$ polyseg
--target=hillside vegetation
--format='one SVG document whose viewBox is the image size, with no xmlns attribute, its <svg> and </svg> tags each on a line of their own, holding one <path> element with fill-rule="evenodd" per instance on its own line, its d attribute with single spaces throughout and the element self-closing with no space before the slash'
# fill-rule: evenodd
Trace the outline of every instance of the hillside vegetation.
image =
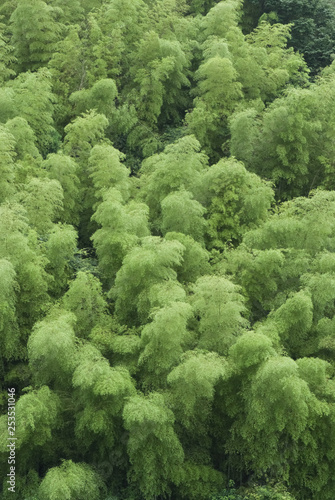
<svg viewBox="0 0 335 500">
<path fill-rule="evenodd" d="M 0 466 L 3 500 L 335 500 L 335 62 L 335 3 L 329 0 L 0 0 Z M 15 489 L 10 490 L 8 391 L 15 389 Z"/>
</svg>

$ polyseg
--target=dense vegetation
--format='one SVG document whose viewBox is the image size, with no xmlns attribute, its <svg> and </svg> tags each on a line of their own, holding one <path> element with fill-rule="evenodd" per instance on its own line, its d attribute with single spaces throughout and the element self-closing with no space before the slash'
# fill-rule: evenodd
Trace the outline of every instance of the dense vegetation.
<svg viewBox="0 0 335 500">
<path fill-rule="evenodd" d="M 335 64 L 335 6 L 332 0 L 99 0 L 0 0 L 0 428 L 0 467 L 4 500 L 335 500 Z M 8 387 L 16 390 L 16 492 L 8 491 Z"/>
</svg>

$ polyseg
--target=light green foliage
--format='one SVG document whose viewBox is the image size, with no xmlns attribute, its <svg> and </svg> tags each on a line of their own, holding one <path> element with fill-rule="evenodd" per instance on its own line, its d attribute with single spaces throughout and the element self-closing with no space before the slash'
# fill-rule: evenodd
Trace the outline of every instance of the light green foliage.
<svg viewBox="0 0 335 500">
<path fill-rule="evenodd" d="M 176 267 L 178 280 L 182 283 L 191 283 L 196 281 L 201 275 L 209 274 L 210 268 L 209 259 L 210 255 L 208 251 L 191 237 L 182 233 L 170 232 L 165 235 L 164 239 L 170 241 L 175 240 L 180 242 L 185 248 L 182 261 L 180 265 Z"/>
<path fill-rule="evenodd" d="M 257 226 L 268 217 L 269 210 L 273 201 L 273 192 L 269 184 L 265 182 L 254 174 L 248 172 L 242 164 L 233 159 L 226 159 L 209 168 L 203 176 L 200 186 L 199 198 L 207 208 L 208 232 L 211 247 L 222 249 L 227 241 L 239 242 L 244 232 Z"/>
<path fill-rule="evenodd" d="M 130 189 L 131 185 L 129 177 L 130 172 L 126 166 L 121 162 L 125 158 L 123 154 L 112 146 L 105 144 L 98 144 L 92 148 L 88 162 L 90 177 L 92 180 L 94 188 L 94 195 L 97 200 L 101 200 L 105 192 L 111 188 L 115 188 L 119 190 L 122 195 L 123 201 L 128 201 L 130 194 Z"/>
<path fill-rule="evenodd" d="M 35 70 L 48 62 L 51 57 L 57 42 L 61 39 L 62 27 L 57 20 L 59 11 L 41 0 L 19 0 L 17 6 L 10 19 L 12 34 L 11 42 L 14 47 L 14 54 L 17 60 L 17 66 L 19 71 Z"/>
<path fill-rule="evenodd" d="M 28 341 L 28 353 L 30 365 L 38 382 L 44 384 L 52 384 L 56 387 L 65 385 L 69 385 L 68 379 L 74 368 L 75 340 L 75 336 L 73 328 L 76 319 L 74 315 L 64 310 L 55 310 L 47 317 L 35 325 Z"/>
<path fill-rule="evenodd" d="M 115 44 L 112 43 L 113 37 L 111 33 L 104 30 L 105 16 L 108 15 L 108 5 L 100 1 L 100 6 L 96 8 L 86 16 L 84 23 L 81 24 L 80 36 L 82 45 L 82 51 L 81 58 L 84 62 L 81 73 L 82 76 L 80 86 L 75 90 L 79 90 L 92 86 L 101 79 L 105 80 L 109 76 L 115 77 L 119 72 L 118 64 L 120 55 L 119 52 L 119 43 L 118 34 L 114 37 Z M 109 30 L 112 31 L 111 25 Z"/>
<path fill-rule="evenodd" d="M 64 138 L 63 147 L 64 153 L 75 159 L 79 166 L 78 171 L 78 175 L 80 182 L 80 213 L 79 238 L 85 247 L 90 245 L 90 237 L 95 228 L 92 228 L 91 219 L 93 212 L 92 189 L 91 191 L 92 182 L 89 176 L 88 165 L 88 161 L 92 148 L 103 140 L 108 123 L 107 118 L 102 114 L 98 114 L 93 110 L 78 117 L 71 123 L 66 126 L 64 130 L 66 134 Z"/>
<path fill-rule="evenodd" d="M 15 138 L 4 126 L 0 125 L 0 194 L 0 203 L 4 202 L 7 198 L 13 195 L 15 191 L 15 184 L 14 186 L 15 175 L 14 162 L 16 154 L 15 153 Z"/>
<path fill-rule="evenodd" d="M 54 51 L 48 65 L 53 81 L 53 91 L 56 97 L 57 105 L 55 108 L 54 119 L 57 124 L 65 125 L 72 116 L 72 110 L 69 101 L 69 95 L 83 87 L 86 81 L 86 77 L 85 62 L 83 56 L 83 43 L 78 34 L 79 28 L 77 25 L 70 25 L 66 35 L 56 44 L 56 51 Z M 73 5 L 73 1 L 71 4 L 67 3 L 69 5 Z"/>
<path fill-rule="evenodd" d="M 271 248 L 283 248 L 299 250 L 314 256 L 319 252 L 323 250 L 332 250 L 334 247 L 334 241 L 332 237 L 333 219 L 326 216 L 335 210 L 335 192 L 320 191 L 313 192 L 313 196 L 306 198 L 300 197 L 291 202 L 284 203 L 281 207 L 279 213 L 275 214 L 271 217 L 271 222 L 267 221 L 262 227 L 247 234 L 244 241 L 249 246 L 263 250 Z"/>
<path fill-rule="evenodd" d="M 50 390 L 48 386 L 44 385 L 39 389 L 28 393 L 21 396 L 17 402 L 16 406 L 17 422 L 17 431 L 18 439 L 17 446 L 21 448 L 42 447 L 46 442 L 51 441 L 53 432 L 59 425 L 60 401 L 58 396 Z"/>
<path fill-rule="evenodd" d="M 138 49 L 134 54 L 134 58 L 131 73 L 135 84 L 139 87 L 135 87 L 134 102 L 139 118 L 150 124 L 156 123 L 159 119 L 165 121 L 173 116 L 171 110 L 170 105 L 173 103 L 177 110 L 182 103 L 181 87 L 190 85 L 187 76 L 187 69 L 189 62 L 186 57 L 179 42 L 165 39 L 160 39 L 156 32 L 151 31 L 145 35 L 138 45 Z"/>
<path fill-rule="evenodd" d="M 149 19 L 149 24 L 156 33 L 172 39 L 176 37 L 179 41 L 181 35 L 178 29 L 185 24 L 182 22 L 186 20 L 179 15 L 188 12 L 185 0 L 157 0 L 151 1 L 146 0 L 146 3 L 151 7 L 147 14 Z"/>
<path fill-rule="evenodd" d="M 101 13 L 104 17 L 101 22 L 104 29 L 111 28 L 120 34 L 116 38 L 124 39 L 122 45 L 123 51 L 127 51 L 127 48 L 137 42 L 141 28 L 147 21 L 145 17 L 148 10 L 144 2 L 140 0 L 136 0 L 132 2 L 128 0 L 123 1 L 119 0 L 111 0 L 108 4 L 106 10 L 102 9 Z"/>
<path fill-rule="evenodd" d="M 218 154 L 222 155 L 227 137 L 228 128 L 227 119 L 243 96 L 242 91 L 242 86 L 238 79 L 238 75 L 230 59 L 226 57 L 221 57 L 217 55 L 204 62 L 199 68 L 196 74 L 198 82 L 198 96 L 194 101 L 194 107 L 191 113 L 186 118 L 190 133 L 194 134 L 208 155 L 218 159 Z"/>
<path fill-rule="evenodd" d="M 231 493 L 232 496 L 224 497 L 224 500 L 269 500 L 295 500 L 296 497 L 294 497 L 288 492 L 286 487 L 281 483 L 276 483 L 272 480 L 268 485 L 264 486 L 255 486 L 249 489 L 243 490 L 243 496 L 241 496 L 236 493 Z"/>
<path fill-rule="evenodd" d="M 321 273 L 314 269 L 314 273 L 305 273 L 301 278 L 301 282 L 307 286 L 310 292 L 314 308 L 314 316 L 315 320 L 327 317 L 331 317 L 335 314 L 333 302 L 333 299 L 335 291 L 335 281 L 333 272 L 327 272 Z"/>
<path fill-rule="evenodd" d="M 143 162 L 141 170 L 141 181 L 143 184 L 143 192 L 144 198 L 150 209 L 150 215 L 153 221 L 159 217 L 161 211 L 160 204 L 166 196 L 173 192 L 183 188 L 192 193 L 197 185 L 200 181 L 201 175 L 207 164 L 207 157 L 200 150 L 200 144 L 193 136 L 187 136 L 164 148 L 164 152 L 149 158 Z"/>
<path fill-rule="evenodd" d="M 334 444 L 334 435 L 331 423 L 334 417 L 333 407 L 334 397 L 334 389 L 333 380 L 328 376 L 333 373 L 333 367 L 321 359 L 314 358 L 303 358 L 296 361 L 299 372 L 299 376 L 307 383 L 311 393 L 315 395 L 317 399 L 310 414 L 310 431 L 305 433 L 303 437 L 303 442 L 306 443 L 306 448 L 297 457 L 296 467 L 293 465 L 290 479 L 293 486 L 292 490 L 296 492 L 309 490 L 313 496 L 318 497 L 331 498 L 332 487 L 328 482 L 329 473 L 334 463 L 334 455 L 332 451 Z M 312 472 L 316 464 L 320 473 L 314 479 Z M 322 433 L 325 428 L 330 429 L 326 436 Z M 301 474 L 296 474 L 300 468 Z"/>
<path fill-rule="evenodd" d="M 189 6 L 192 13 L 197 14 L 206 14 L 209 9 L 213 7 L 214 1 L 212 0 L 189 0 L 187 3 Z"/>
<path fill-rule="evenodd" d="M 75 105 L 75 111 L 76 115 L 87 111 L 94 108 L 98 113 L 104 114 L 107 118 L 111 118 L 115 112 L 115 100 L 118 95 L 117 89 L 115 83 L 112 79 L 101 79 L 93 85 L 91 89 L 85 89 L 72 93 L 69 101 Z"/>
<path fill-rule="evenodd" d="M 299 369 L 299 374 L 301 378 L 307 382 L 309 387 L 312 392 L 318 396 L 323 396 L 327 390 L 328 376 L 331 372 L 331 365 L 325 361 L 321 359 L 317 358 L 301 358 L 296 361 Z"/>
<path fill-rule="evenodd" d="M 182 190 L 171 193 L 161 201 L 162 213 L 162 230 L 163 234 L 170 232 L 178 232 L 193 237 L 194 240 L 202 242 L 205 229 L 205 221 L 203 217 L 205 209 L 200 203 L 193 199 L 193 196 L 188 191 Z"/>
<path fill-rule="evenodd" d="M 244 291 L 248 298 L 249 306 L 253 311 L 256 316 L 265 312 L 263 311 L 270 311 L 282 280 L 285 257 L 282 251 L 273 249 L 263 250 L 253 250 L 252 252 L 243 245 L 240 245 L 237 249 L 225 254 L 226 262 L 221 262 L 221 269 L 225 272 L 231 272 Z"/>
<path fill-rule="evenodd" d="M 291 25 L 283 24 L 271 24 L 262 20 L 255 29 L 244 38 L 234 30 L 229 37 L 229 45 L 240 80 L 243 86 L 243 92 L 247 100 L 259 99 L 266 104 L 278 96 L 282 90 L 293 84 L 299 87 L 308 84 L 308 68 L 302 56 L 287 47 L 290 37 Z"/>
<path fill-rule="evenodd" d="M 75 328 L 76 334 L 81 337 L 88 337 L 91 330 L 95 325 L 102 321 L 107 307 L 105 300 L 102 294 L 101 285 L 98 279 L 88 272 L 79 271 L 76 278 L 70 285 L 69 289 L 63 297 L 62 302 L 64 308 L 69 311 L 75 314 L 77 320 Z"/>
<path fill-rule="evenodd" d="M 86 14 L 90 12 L 95 6 L 95 0 L 81 0 L 81 4 Z"/>
<path fill-rule="evenodd" d="M 117 398 L 128 396 L 135 393 L 133 383 L 125 367 L 110 367 L 107 359 L 102 356 L 98 349 L 91 346 L 86 346 L 81 349 L 77 357 L 77 365 L 73 375 L 73 386 L 84 392 L 89 391 L 98 397 L 108 396 L 115 399 L 113 413 L 119 412 L 122 407 L 122 399 L 117 403 Z"/>
<path fill-rule="evenodd" d="M 0 107 L 1 113 L 0 118 L 2 123 L 4 123 L 15 115 L 14 110 L 14 92 L 10 87 L 9 89 L 8 84 L 6 86 L 0 87 Z"/>
<path fill-rule="evenodd" d="M 0 259 L 0 280 L 1 284 L 0 293 L 0 347 L 1 357 L 7 359 L 16 358 L 19 353 L 19 331 L 16 316 L 16 293 L 18 290 L 18 285 L 16 279 L 16 274 L 12 264 L 7 259 Z"/>
<path fill-rule="evenodd" d="M 126 399 L 136 393 L 133 382 L 127 369 L 121 366 L 111 367 L 106 359 L 101 355 L 100 351 L 91 345 L 87 345 L 80 350 L 77 357 L 77 365 L 73 375 L 72 383 L 76 391 L 76 401 L 79 406 L 76 416 L 76 436 L 83 441 L 83 449 L 87 448 L 93 443 L 102 450 L 106 445 L 109 450 L 115 445 L 118 431 L 118 419 L 121 415 Z"/>
<path fill-rule="evenodd" d="M 14 115 L 26 119 L 34 133 L 36 138 L 36 144 L 40 153 L 44 156 L 55 148 L 58 138 L 57 133 L 54 127 L 53 116 L 53 107 L 55 99 L 51 89 L 51 73 L 42 67 L 39 71 L 32 73 L 22 73 L 14 80 L 8 83 L 9 87 L 13 92 L 13 99 L 12 103 Z"/>
<path fill-rule="evenodd" d="M 14 76 L 15 72 L 13 71 L 12 66 L 16 59 L 13 53 L 14 51 L 14 47 L 8 43 L 8 36 L 6 33 L 6 25 L 0 23 L 0 85 L 2 86 L 9 78 Z"/>
<path fill-rule="evenodd" d="M 237 339 L 236 343 L 230 348 L 229 354 L 230 358 L 234 364 L 235 369 L 239 372 L 244 372 L 250 368 L 257 366 L 276 355 L 276 353 L 272 345 L 272 341 L 266 336 L 256 332 L 247 332 Z"/>
<path fill-rule="evenodd" d="M 183 424 L 186 428 L 191 428 L 193 432 L 197 432 L 196 427 L 208 417 L 214 396 L 215 386 L 219 380 L 226 376 L 226 361 L 216 353 L 212 352 L 209 353 L 195 350 L 186 352 L 183 356 L 179 365 L 171 371 L 168 376 L 167 380 L 171 388 L 173 405 L 177 420 Z"/>
<path fill-rule="evenodd" d="M 70 500 L 79 499 L 85 497 L 94 500 L 99 500 L 101 489 L 103 486 L 102 481 L 98 474 L 88 465 L 84 463 L 75 463 L 70 460 L 65 460 L 60 466 L 49 469 L 40 486 L 38 491 L 39 499 L 48 500 Z"/>
<path fill-rule="evenodd" d="M 327 406 L 317 401 L 309 390 L 306 382 L 299 378 L 298 366 L 291 358 L 274 357 L 266 362 L 257 374 L 253 383 L 250 396 L 251 398 L 246 425 L 249 429 L 242 430 L 250 446 L 252 441 L 257 440 L 257 445 L 252 445 L 254 452 L 254 458 L 258 454 L 257 458 L 258 466 L 268 468 L 277 460 L 278 445 L 282 452 L 282 461 L 278 465 L 283 471 L 286 467 L 284 460 L 294 451 L 292 444 L 285 449 L 285 441 L 279 441 L 280 434 L 286 436 L 286 443 L 303 438 L 303 434 L 308 426 L 310 420 L 321 417 L 324 413 L 327 414 Z M 264 451 L 265 442 L 267 451 L 265 456 Z M 256 449 L 260 451 L 255 453 Z"/>
<path fill-rule="evenodd" d="M 333 354 L 335 347 L 334 329 L 334 325 L 335 321 L 328 318 L 322 318 L 318 323 L 316 327 L 316 332 L 318 335 L 318 339 L 317 347 L 320 353 L 325 353 L 327 356 L 327 358 L 331 358 Z"/>
<path fill-rule="evenodd" d="M 60 22 L 72 25 L 73 24 L 80 22 L 83 18 L 84 11 L 81 5 L 82 2 L 79 0 L 72 0 L 70 4 L 67 0 L 48 0 L 48 4 L 57 9 L 58 9 L 58 13 Z"/>
<path fill-rule="evenodd" d="M 63 192 L 61 184 L 57 180 L 44 178 L 46 179 L 33 178 L 18 195 L 18 201 L 20 201 L 27 212 L 28 219 L 30 224 L 40 235 L 44 235 L 50 231 L 55 221 L 60 218 L 61 211 L 63 210 Z"/>
<path fill-rule="evenodd" d="M 270 316 L 276 324 L 282 342 L 291 355 L 296 356 L 306 340 L 306 338 L 311 328 L 313 319 L 313 306 L 310 295 L 303 291 L 299 291 L 291 297 L 287 299 L 285 303 Z"/>
<path fill-rule="evenodd" d="M 317 164 L 320 170 L 315 172 L 317 175 L 313 185 L 316 186 L 320 183 L 323 188 L 330 189 L 334 189 L 333 178 L 334 165 L 333 161 L 334 153 L 334 145 L 332 140 L 335 122 L 334 91 L 334 65 L 329 66 L 329 75 L 325 72 L 324 77 L 318 80 L 319 85 L 314 88 L 318 102 L 318 106 L 319 118 L 322 123 L 322 140 L 316 145 L 321 146 L 317 151 L 321 155 L 317 158 L 318 162 Z M 324 178 L 320 177 L 320 173 Z"/>
<path fill-rule="evenodd" d="M 127 328 L 129 327 L 119 325 L 115 318 L 109 317 L 104 323 L 93 328 L 89 338 L 90 340 L 110 362 L 111 366 L 121 366 L 126 367 L 131 375 L 135 375 L 138 370 L 137 366 L 140 347 L 140 329 L 136 328 Z"/>
<path fill-rule="evenodd" d="M 107 37 L 102 28 L 103 18 L 106 13 L 106 5 L 101 5 L 101 9 L 95 9 L 87 15 L 85 21 L 81 25 L 81 29 L 80 34 L 82 46 L 82 53 L 81 58 L 84 62 L 81 73 L 82 77 L 78 91 L 86 87 L 91 87 L 101 79 L 105 79 L 109 76 L 108 67 L 111 66 L 110 74 L 114 76 L 119 72 L 112 67 L 118 62 L 113 57 L 116 51 L 118 54 L 118 40 L 116 40 L 116 47 L 113 47 L 112 38 L 108 32 Z"/>
<path fill-rule="evenodd" d="M 311 333 L 309 349 L 316 350 L 316 338 L 311 329 L 311 308 L 313 303 L 314 324 L 326 314 L 331 318 L 334 314 L 331 298 L 334 294 L 334 287 L 332 275 L 333 269 L 332 260 L 329 256 L 329 250 L 333 249 L 332 228 L 332 219 L 325 215 L 333 212 L 333 193 L 318 191 L 309 199 L 297 197 L 294 201 L 282 204 L 280 208 L 261 228 L 246 233 L 243 247 L 225 254 L 225 259 L 217 266 L 221 271 L 232 273 L 236 280 L 243 288 L 248 298 L 248 303 L 256 320 L 261 318 L 264 314 L 277 309 L 302 288 L 306 291 L 295 299 L 303 301 L 295 306 L 305 311 L 301 317 L 301 330 L 292 336 L 292 340 L 297 336 Z M 291 326 L 285 326 L 280 318 L 278 325 L 287 341 L 291 336 L 289 332 Z M 290 315 L 288 309 L 284 314 L 286 321 Z M 274 337 L 279 333 L 274 327 Z M 312 302 L 307 298 L 306 293 L 310 295 Z M 297 341 L 300 346 L 302 341 Z"/>
<path fill-rule="evenodd" d="M 132 201 L 124 206 L 122 193 L 114 188 L 109 188 L 103 195 L 103 200 L 91 218 L 101 226 L 91 237 L 99 259 L 99 268 L 102 272 L 109 286 L 111 286 L 126 254 L 139 242 L 139 238 L 144 237 L 149 235 L 148 222 L 148 208 L 145 204 Z"/>
<path fill-rule="evenodd" d="M 39 156 L 38 150 L 36 146 L 36 138 L 34 133 L 32 129 L 29 125 L 26 119 L 20 116 L 16 116 L 16 117 L 12 119 L 7 121 L 5 126 L 11 135 L 12 134 L 15 139 L 15 144 L 14 148 L 16 155 L 16 160 L 24 160 L 27 156 L 30 158 L 35 158 Z"/>
<path fill-rule="evenodd" d="M 251 48 L 251 54 L 263 72 L 257 75 L 253 82 L 259 89 L 261 99 L 265 102 L 276 97 L 281 89 L 285 88 L 288 83 L 293 83 L 298 86 L 302 86 L 308 82 L 308 68 L 303 58 L 291 48 L 286 48 L 290 37 L 291 25 L 287 24 L 271 24 L 262 20 L 257 27 L 245 38 Z"/>
<path fill-rule="evenodd" d="M 87 162 L 92 147 L 98 143 L 103 139 L 105 130 L 108 124 L 107 118 L 102 114 L 98 114 L 94 111 L 90 111 L 89 113 L 85 113 L 81 116 L 77 117 L 72 123 L 68 124 L 65 128 L 66 135 L 64 139 L 64 153 L 72 157 L 78 161 L 81 166 Z"/>
<path fill-rule="evenodd" d="M 179 470 L 179 488 L 182 498 L 193 500 L 199 499 L 200 500 L 206 500 L 212 497 L 213 492 L 217 492 L 221 491 L 224 484 L 225 477 L 222 473 L 214 469 L 208 465 L 199 465 L 189 461 L 185 461 L 181 468 Z M 219 499 L 220 497 L 214 497 Z"/>
<path fill-rule="evenodd" d="M 335 30 L 330 26 L 335 10 L 328 0 L 0 0 L 0 473 L 3 478 L 3 500 L 168 500 L 335 500 L 335 190 L 335 62 L 318 73 L 317 66 L 329 62 Z M 15 495 L 9 489 L 7 391 L 15 387 L 17 447 Z"/>
<path fill-rule="evenodd" d="M 26 218 L 26 213 L 22 206 L 14 204 L 9 205 L 4 204 L 0 206 L 0 257 L 9 260 L 12 264 L 16 273 L 16 277 L 19 287 L 19 291 L 17 297 L 17 306 L 18 321 L 23 333 L 25 332 L 25 328 L 31 326 L 39 317 L 47 304 L 49 299 L 47 294 L 48 284 L 48 277 L 45 271 L 47 261 L 42 255 L 37 245 L 37 236 L 35 232 L 29 230 L 28 222 Z"/>
<path fill-rule="evenodd" d="M 253 162 L 253 156 L 256 142 L 259 141 L 260 137 L 259 127 L 257 122 L 258 116 L 260 110 L 255 107 L 251 107 L 245 110 L 238 111 L 232 115 L 229 122 L 231 135 L 230 148 L 231 154 L 247 166 Z"/>
<path fill-rule="evenodd" d="M 88 70 L 88 80 L 96 79 L 97 71 L 107 76 L 100 76 L 100 78 L 117 78 L 117 85 L 124 82 L 125 74 L 129 73 L 130 61 L 132 54 L 135 50 L 136 45 L 141 38 L 148 25 L 147 12 L 147 5 L 141 0 L 111 0 L 110 2 L 102 4 L 89 18 L 89 31 L 88 36 L 89 42 L 89 49 L 87 55 L 89 65 Z"/>
<path fill-rule="evenodd" d="M 131 126 L 131 114 L 129 112 L 127 145 L 133 150 L 140 148 L 144 157 L 152 155 L 160 149 L 164 143 L 159 139 L 159 131 L 168 126 L 180 126 L 187 100 L 186 88 L 190 85 L 188 78 L 191 54 L 184 52 L 182 45 L 174 35 L 168 37 L 166 32 L 171 30 L 172 19 L 164 31 L 164 37 L 160 38 L 157 32 L 148 30 L 137 45 L 137 50 L 132 54 L 130 74 L 123 91 L 125 103 L 134 108 L 136 115 Z"/>
<path fill-rule="evenodd" d="M 240 4 L 241 4 L 240 0 L 228 0 L 219 2 L 213 7 L 210 10 L 206 16 L 203 20 L 203 24 L 204 34 L 206 37 L 211 36 L 217 36 L 222 38 L 226 37 L 228 31 L 232 28 L 236 27 L 238 22 L 239 10 Z"/>
<path fill-rule="evenodd" d="M 152 311 L 151 315 L 155 315 L 158 310 L 167 306 L 174 306 L 174 302 L 186 302 L 186 293 L 184 288 L 178 281 L 170 280 L 166 280 L 151 286 L 148 295 L 148 299 Z"/>
<path fill-rule="evenodd" d="M 48 155 L 47 159 L 43 162 L 42 167 L 46 172 L 48 178 L 59 182 L 63 191 L 63 210 L 59 216 L 59 220 L 64 223 L 71 224 L 75 226 L 79 223 L 79 181 L 77 173 L 78 169 L 77 165 L 74 159 L 60 152 Z"/>
<path fill-rule="evenodd" d="M 301 281 L 307 288 L 311 296 L 313 307 L 313 322 L 316 327 L 312 332 L 310 348 L 314 354 L 319 350 L 327 352 L 329 356 L 333 348 L 333 326 L 335 313 L 333 298 L 335 290 L 334 274 L 331 270 L 326 268 L 324 272 L 320 272 L 322 269 L 319 263 L 313 271 L 305 274 L 301 277 Z M 327 253 L 321 253 L 320 261 L 327 261 Z"/>
<path fill-rule="evenodd" d="M 165 241 L 157 237 L 147 237 L 142 239 L 141 245 L 132 249 L 125 257 L 121 268 L 117 274 L 114 288 L 111 289 L 110 295 L 116 298 L 115 307 L 116 313 L 121 323 L 126 323 L 130 325 L 134 325 L 147 320 L 150 310 L 150 299 L 149 301 L 150 288 L 154 285 L 170 280 L 175 280 L 177 276 L 175 269 L 180 265 L 182 261 L 183 245 L 177 241 Z"/>
<path fill-rule="evenodd" d="M 220 57 L 216 56 L 216 57 L 211 58 L 202 65 L 200 67 L 197 73 L 197 78 L 199 81 L 199 92 L 202 98 L 202 101 L 207 108 L 211 110 L 216 107 L 220 108 L 219 112 L 226 114 L 230 112 L 234 106 L 234 103 L 242 97 L 241 90 L 240 92 L 241 86 L 236 80 L 237 74 L 229 58 Z"/>
<path fill-rule="evenodd" d="M 139 395 L 133 396 L 127 403 L 123 411 L 124 424 L 129 433 L 128 450 L 131 466 L 129 473 L 129 479 L 137 485 L 146 500 L 154 499 L 158 495 L 169 492 L 171 484 L 178 473 L 178 469 L 182 464 L 184 456 L 183 450 L 173 429 L 174 417 L 172 411 L 167 407 L 161 394 L 152 393 L 147 396 Z"/>
<path fill-rule="evenodd" d="M 228 56 L 232 61 L 238 76 L 238 80 L 242 85 L 241 89 L 243 94 L 244 101 L 239 104 L 239 107 L 249 106 L 249 101 L 262 108 L 264 103 L 270 96 L 267 95 L 265 89 L 274 88 L 278 90 L 274 81 L 268 73 L 269 52 L 271 46 L 265 47 L 252 46 L 248 42 L 248 40 L 239 29 L 229 30 L 227 37 L 227 48 L 229 48 Z M 210 39 L 203 44 L 213 51 L 215 50 L 215 41 Z M 288 81 L 289 77 L 287 73 L 286 81 L 283 77 L 282 87 Z M 281 74 L 281 69 L 276 66 L 276 70 Z"/>
<path fill-rule="evenodd" d="M 318 176 L 320 178 L 322 171 L 318 172 L 316 165 L 320 165 L 318 157 L 323 153 L 319 148 L 318 138 L 322 131 L 323 126 L 320 115 L 317 111 L 316 91 L 312 89 L 291 89 L 286 97 L 275 101 L 258 120 L 255 120 L 255 113 L 249 111 L 236 114 L 233 119 L 231 128 L 232 138 L 231 152 L 239 159 L 245 161 L 247 166 L 263 177 L 273 180 L 279 188 L 278 196 L 295 195 L 312 189 Z"/>
<path fill-rule="evenodd" d="M 217 160 L 222 156 L 222 152 L 226 153 L 229 139 L 228 121 L 234 111 L 239 110 L 239 113 L 248 113 L 251 105 L 260 110 L 293 81 L 297 86 L 307 83 L 307 69 L 302 57 L 286 47 L 291 25 L 286 26 L 278 24 L 273 25 L 263 22 L 248 36 L 244 36 L 237 24 L 239 14 L 240 2 L 224 1 L 212 8 L 202 22 L 204 36 L 202 45 L 203 59 L 195 75 L 198 84 L 195 90 L 196 96 L 193 109 L 186 118 L 189 129 L 195 135 L 212 159 Z M 234 154 L 243 160 L 241 153 L 235 146 L 237 136 L 233 136 Z M 242 151 L 247 149 L 241 138 Z M 248 136 L 247 145 L 252 142 Z"/>
<path fill-rule="evenodd" d="M 202 22 L 203 38 L 205 42 L 202 46 L 203 52 L 203 58 L 199 67 L 194 75 L 197 82 L 196 94 L 192 111 L 187 114 L 186 119 L 189 131 L 195 135 L 210 158 L 218 159 L 225 148 L 225 143 L 227 139 L 227 118 L 231 113 L 243 96 L 241 84 L 238 80 L 238 74 L 236 70 L 225 38 L 230 29 L 236 26 L 238 15 L 238 2 L 231 1 L 220 2 L 212 8 Z"/>
<path fill-rule="evenodd" d="M 183 350 L 183 346 L 187 341 L 188 334 L 186 329 L 187 321 L 192 315 L 192 310 L 190 305 L 183 302 L 175 302 L 153 313 L 153 320 L 143 328 L 141 335 L 141 347 L 143 350 L 139 358 L 139 364 L 145 387 L 146 386 L 154 388 L 164 387 L 166 384 L 166 377 L 172 367 L 178 363 Z"/>
<path fill-rule="evenodd" d="M 46 269 L 49 274 L 53 275 L 54 279 L 54 282 L 51 287 L 54 295 L 59 296 L 66 286 L 70 276 L 69 261 L 73 256 L 76 249 L 77 235 L 73 227 L 68 225 L 58 224 L 52 228 L 45 245 L 46 251 L 46 256 L 49 262 Z"/>
<path fill-rule="evenodd" d="M 195 284 L 192 288 L 193 294 L 190 299 L 194 312 L 199 318 L 199 332 L 200 336 L 198 346 L 199 348 L 214 351 L 220 354 L 226 354 L 229 348 L 247 325 L 247 321 L 242 317 L 245 311 L 244 300 L 240 293 L 240 289 L 225 277 L 215 276 L 203 276 L 197 280 Z"/>
</svg>

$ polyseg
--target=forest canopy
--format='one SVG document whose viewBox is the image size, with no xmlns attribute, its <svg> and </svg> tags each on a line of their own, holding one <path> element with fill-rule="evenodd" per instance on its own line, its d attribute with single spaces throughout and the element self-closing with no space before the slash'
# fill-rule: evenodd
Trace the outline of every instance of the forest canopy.
<svg viewBox="0 0 335 500">
<path fill-rule="evenodd" d="M 335 500 L 335 61 L 335 3 L 325 0 L 0 0 L 0 444 L 1 500 Z"/>
</svg>

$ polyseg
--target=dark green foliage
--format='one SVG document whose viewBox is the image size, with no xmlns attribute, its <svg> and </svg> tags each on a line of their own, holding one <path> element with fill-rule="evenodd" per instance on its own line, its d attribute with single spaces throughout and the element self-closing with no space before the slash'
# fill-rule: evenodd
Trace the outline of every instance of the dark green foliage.
<svg viewBox="0 0 335 500">
<path fill-rule="evenodd" d="M 275 11 L 278 16 L 278 21 L 285 24 L 289 22 L 293 24 L 291 45 L 298 51 L 304 54 L 306 61 L 314 73 L 320 68 L 330 64 L 333 56 L 335 45 L 335 33 L 334 29 L 335 11 L 333 3 L 327 0 L 314 0 L 310 1 L 300 0 L 266 0 L 263 4 L 266 12 Z"/>
</svg>

